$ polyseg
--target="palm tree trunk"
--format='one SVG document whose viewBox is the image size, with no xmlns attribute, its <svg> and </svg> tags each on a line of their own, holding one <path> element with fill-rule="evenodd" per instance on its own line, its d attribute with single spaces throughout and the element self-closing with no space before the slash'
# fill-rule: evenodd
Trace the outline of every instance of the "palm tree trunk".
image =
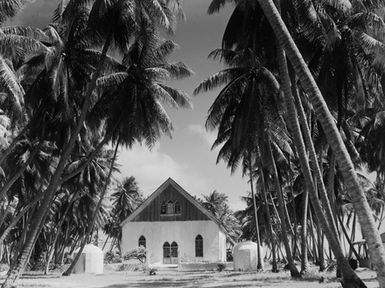
<svg viewBox="0 0 385 288">
<path fill-rule="evenodd" d="M 294 178 L 292 174 L 291 160 L 289 155 L 288 163 L 289 163 L 290 184 L 291 203 L 292 210 L 293 216 L 293 228 L 294 232 L 293 237 L 293 243 L 292 247 L 293 251 L 293 258 L 296 259 L 296 254 L 298 250 L 298 258 L 302 257 L 301 251 L 298 246 L 298 239 L 299 239 L 297 231 L 298 231 L 298 217 L 295 202 L 295 196 L 293 187 L 294 183 Z"/>
<path fill-rule="evenodd" d="M 310 193 L 310 198 L 317 217 L 321 224 L 335 255 L 340 262 L 343 269 L 343 285 L 357 285 L 357 287 L 366 287 L 351 268 L 345 258 L 338 240 L 336 236 L 336 231 L 331 227 L 326 219 L 321 207 L 315 187 L 312 176 L 306 151 L 300 128 L 291 90 L 290 79 L 285 54 L 282 49 L 278 49 L 278 61 L 281 78 L 281 85 L 285 95 L 285 99 L 289 114 L 289 127 L 292 131 L 298 154 L 302 171 L 304 176 L 306 188 Z M 276 17 L 282 22 L 278 24 L 284 25 L 279 13 L 274 4 L 271 0 L 264 1 L 258 0 L 269 21 L 271 17 Z M 282 46 L 285 47 L 279 37 L 276 32 L 276 36 Z M 266 13 L 271 13 L 271 9 L 275 10 L 273 16 Z M 317 159 L 315 162 L 318 163 Z"/>
<path fill-rule="evenodd" d="M 286 256 L 291 274 L 291 277 L 295 278 L 299 278 L 300 274 L 293 260 L 289 243 L 286 224 L 285 217 L 284 202 L 283 195 L 279 180 L 278 173 L 274 157 L 272 152 L 271 145 L 271 140 L 269 135 L 267 135 L 267 149 L 270 160 L 272 166 L 275 185 L 277 192 L 279 203 L 279 212 L 281 219 L 281 226 L 283 242 L 285 247 Z"/>
<path fill-rule="evenodd" d="M 302 129 L 303 134 L 305 142 L 309 152 L 310 160 L 310 164 L 314 174 L 315 178 L 314 182 L 317 186 L 320 197 L 329 223 L 333 232 L 338 236 L 338 232 L 335 219 L 333 216 L 333 213 L 328 196 L 328 194 L 324 183 L 321 168 L 322 170 L 321 164 L 318 164 L 317 156 L 313 142 L 308 124 L 306 120 L 306 116 L 301 100 L 299 96 L 296 82 L 294 73 L 292 73 L 291 82 L 292 86 L 292 90 L 300 120 L 299 122 Z M 322 155 L 320 158 L 320 163 L 322 163 Z"/>
<path fill-rule="evenodd" d="M 98 202 L 93 213 L 91 220 L 88 226 L 80 247 L 80 248 L 76 255 L 74 259 L 68 268 L 63 274 L 63 276 L 67 276 L 71 275 L 73 269 L 78 261 L 79 260 L 84 248 L 87 243 L 87 240 L 92 234 L 97 216 L 98 213 L 105 195 L 108 189 L 108 188 L 113 170 L 115 161 L 116 159 L 119 146 L 119 143 L 120 139 L 118 138 L 113 156 L 110 166 L 109 172 L 104 185 Z"/>
<path fill-rule="evenodd" d="M 309 194 L 307 189 L 304 189 L 302 203 L 302 221 L 301 242 L 301 253 L 302 251 L 301 258 L 301 275 L 305 274 L 308 270 L 309 266 L 308 259 L 308 254 L 307 235 L 308 232 L 307 227 L 307 222 L 308 216 L 307 218 L 309 204 L 308 203 L 308 196 Z"/>
<path fill-rule="evenodd" d="M 249 168 L 250 186 L 252 195 L 254 212 L 255 222 L 256 233 L 257 243 L 258 247 L 257 248 L 258 258 L 257 263 L 257 267 L 258 271 L 263 269 L 262 264 L 261 245 L 259 227 L 257 210 L 256 197 L 254 189 L 254 184 L 252 166 L 252 161 L 250 153 L 249 156 Z"/>
<path fill-rule="evenodd" d="M 259 168 L 261 183 L 261 187 L 263 198 L 264 204 L 264 208 L 267 220 L 268 232 L 271 243 L 272 263 L 272 270 L 273 274 L 278 272 L 276 255 L 275 244 L 274 236 L 273 231 L 273 227 L 272 225 L 270 209 L 267 197 L 267 194 L 263 169 L 261 160 L 261 156 L 259 151 L 259 147 L 257 145 L 256 150 L 258 161 Z"/>
<path fill-rule="evenodd" d="M 48 274 L 49 270 L 49 266 L 54 254 L 55 248 L 58 238 L 61 233 L 60 234 L 60 229 L 72 205 L 76 200 L 75 198 L 78 194 L 80 190 L 76 190 L 71 196 L 70 200 L 67 207 L 56 226 L 56 232 L 50 248 L 47 252 L 48 253 L 47 262 L 46 260 L 45 274 Z"/>
<path fill-rule="evenodd" d="M 349 246 L 349 257 L 352 251 L 353 255 L 354 254 L 357 260 L 360 260 L 360 256 L 359 255 L 354 247 L 354 246 L 346 230 L 345 225 L 344 225 L 340 216 L 337 216 L 338 219 L 340 223 L 342 230 L 343 233 Z"/>
<path fill-rule="evenodd" d="M 324 235 L 322 232 L 321 225 L 318 220 L 317 223 L 317 227 L 318 245 L 318 257 L 319 263 L 318 261 L 319 267 L 319 271 L 322 272 L 324 271 L 326 267 L 325 266 L 324 247 Z"/>
<path fill-rule="evenodd" d="M 361 228 L 367 243 L 372 262 L 377 273 L 377 277 L 381 288 L 385 288 L 385 251 L 379 233 L 376 228 L 372 213 L 363 191 L 360 185 L 352 162 L 337 128 L 333 118 L 312 75 L 284 23 L 272 0 L 257 0 L 264 12 L 264 13 L 271 25 L 279 42 L 285 50 L 302 85 L 309 97 L 314 109 L 316 115 L 322 126 L 328 141 L 334 152 L 340 169 L 343 175 L 347 188 L 351 196 L 353 205 L 357 213 Z"/>
<path fill-rule="evenodd" d="M 7 276 L 2 285 L 2 288 L 9 288 L 13 286 L 13 284 L 19 277 L 29 260 L 30 255 L 39 234 L 42 224 L 45 220 L 57 189 L 60 183 L 60 179 L 65 168 L 65 166 L 69 158 L 87 115 L 88 110 L 90 106 L 92 93 L 96 87 L 96 82 L 99 77 L 113 36 L 111 31 L 108 36 L 104 45 L 98 66 L 92 77 L 91 81 L 87 88 L 79 118 L 76 126 L 68 142 L 63 148 L 59 162 L 54 174 L 51 179 L 50 183 L 45 191 L 45 195 L 39 209 L 32 220 L 31 227 L 21 253 L 16 261 L 16 265 L 11 269 L 8 272 Z"/>
<path fill-rule="evenodd" d="M 314 223 L 312 214 L 310 209 L 309 217 L 310 227 L 311 241 L 313 250 L 312 248 L 313 259 L 312 257 L 313 264 L 316 264 L 318 261 L 318 250 L 316 242 L 315 234 L 314 229 Z"/>
</svg>

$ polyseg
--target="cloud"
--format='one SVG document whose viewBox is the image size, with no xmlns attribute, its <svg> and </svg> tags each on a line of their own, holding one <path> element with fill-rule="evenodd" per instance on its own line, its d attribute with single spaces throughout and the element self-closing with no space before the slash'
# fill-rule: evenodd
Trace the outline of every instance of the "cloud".
<svg viewBox="0 0 385 288">
<path fill-rule="evenodd" d="M 188 125 L 188 130 L 193 134 L 198 136 L 202 139 L 211 147 L 215 140 L 217 135 L 216 132 L 217 131 L 208 131 L 202 126 L 198 124 L 192 124 Z"/>
<path fill-rule="evenodd" d="M 121 174 L 115 177 L 119 179 L 130 176 L 134 176 L 138 182 L 141 191 L 147 196 L 151 193 L 170 177 L 174 179 L 177 182 L 192 195 L 201 195 L 202 192 L 206 192 L 209 188 L 209 182 L 206 178 L 191 170 L 188 165 L 178 162 L 169 155 L 160 151 L 160 145 L 158 144 L 150 151 L 147 147 L 138 145 L 134 146 L 131 150 L 125 149 L 119 153 L 118 163 Z"/>
</svg>

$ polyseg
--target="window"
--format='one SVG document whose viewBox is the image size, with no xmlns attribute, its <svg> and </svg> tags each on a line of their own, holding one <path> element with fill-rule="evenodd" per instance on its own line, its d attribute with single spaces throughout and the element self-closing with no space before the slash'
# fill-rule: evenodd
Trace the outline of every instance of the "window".
<svg viewBox="0 0 385 288">
<path fill-rule="evenodd" d="M 167 205 L 164 201 L 161 205 L 161 214 L 166 214 L 167 212 Z"/>
<path fill-rule="evenodd" d="M 203 257 L 203 239 L 201 235 L 197 235 L 195 239 L 195 251 L 196 257 Z"/>
<path fill-rule="evenodd" d="M 146 239 L 143 235 L 141 236 L 140 237 L 138 243 L 138 247 L 142 247 L 146 248 Z"/>
<path fill-rule="evenodd" d="M 172 200 L 167 201 L 169 202 L 164 201 L 161 205 L 161 209 L 160 214 L 163 215 L 167 216 L 168 215 L 180 215 L 181 213 L 181 206 L 179 202 L 177 201 L 173 202 Z"/>
<path fill-rule="evenodd" d="M 171 257 L 176 257 L 174 258 L 178 257 L 178 244 L 176 242 L 172 242 L 171 247 Z"/>
<path fill-rule="evenodd" d="M 167 204 L 167 214 L 174 214 L 174 203 L 170 200 Z"/>
<path fill-rule="evenodd" d="M 165 258 L 169 258 L 171 257 L 170 248 L 170 244 L 167 242 L 166 241 L 163 245 L 163 257 Z"/>
<path fill-rule="evenodd" d="M 181 207 L 179 202 L 177 200 L 175 203 L 174 210 L 175 214 L 181 214 Z"/>
</svg>

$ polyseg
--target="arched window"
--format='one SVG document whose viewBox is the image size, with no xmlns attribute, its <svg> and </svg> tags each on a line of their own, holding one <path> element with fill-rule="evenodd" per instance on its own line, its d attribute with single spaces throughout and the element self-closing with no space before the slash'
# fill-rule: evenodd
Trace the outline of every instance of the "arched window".
<svg viewBox="0 0 385 288">
<path fill-rule="evenodd" d="M 172 242 L 171 247 L 171 257 L 176 257 L 174 258 L 178 257 L 178 244 L 176 242 Z"/>
<path fill-rule="evenodd" d="M 146 239 L 143 235 L 141 236 L 140 237 L 138 243 L 138 247 L 142 247 L 146 248 Z"/>
<path fill-rule="evenodd" d="M 181 207 L 179 202 L 177 200 L 175 203 L 174 210 L 175 214 L 181 214 Z"/>
<path fill-rule="evenodd" d="M 203 257 L 203 239 L 201 235 L 197 235 L 195 239 L 195 251 L 196 257 Z"/>
<path fill-rule="evenodd" d="M 167 214 L 174 214 L 174 203 L 170 200 L 169 202 L 168 200 L 167 207 Z"/>
<path fill-rule="evenodd" d="M 170 244 L 167 242 L 166 241 L 163 245 L 163 257 L 165 258 L 169 258 L 171 257 Z"/>
<path fill-rule="evenodd" d="M 164 201 L 161 205 L 161 214 L 166 214 L 167 212 L 167 205 Z"/>
</svg>

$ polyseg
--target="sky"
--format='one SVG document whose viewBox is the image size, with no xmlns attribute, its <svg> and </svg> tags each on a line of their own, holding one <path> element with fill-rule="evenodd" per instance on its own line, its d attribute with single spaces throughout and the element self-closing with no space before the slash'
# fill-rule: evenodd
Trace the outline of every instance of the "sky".
<svg viewBox="0 0 385 288">
<path fill-rule="evenodd" d="M 194 108 L 190 110 L 179 110 L 167 109 L 174 126 L 172 140 L 164 136 L 150 151 L 147 147 L 138 145 L 129 150 L 124 148 L 120 150 L 118 162 L 121 173 L 114 176 L 118 179 L 130 176 L 135 177 L 143 194 L 148 196 L 170 176 L 193 196 L 201 197 L 210 193 L 215 190 L 228 196 L 230 206 L 234 211 L 245 207 L 241 200 L 241 196 L 245 196 L 250 189 L 246 178 L 242 178 L 239 170 L 232 175 L 223 162 L 216 164 L 217 150 L 211 151 L 211 146 L 216 136 L 215 131 L 206 131 L 204 125 L 207 116 L 207 112 L 219 90 L 208 93 L 192 96 L 193 91 L 201 81 L 222 68 L 219 64 L 206 58 L 210 51 L 220 47 L 221 38 L 232 9 L 231 5 L 222 10 L 220 14 L 212 15 L 206 14 L 210 0 L 184 0 L 183 5 L 187 17 L 186 21 L 179 21 L 175 35 L 169 37 L 180 45 L 179 49 L 172 55 L 170 60 L 184 62 L 195 72 L 194 76 L 172 84 L 176 87 L 185 91 L 191 96 Z M 21 25 L 31 25 L 43 27 L 50 22 L 52 13 L 57 6 L 58 0 L 34 0 L 11 22 Z"/>
</svg>

